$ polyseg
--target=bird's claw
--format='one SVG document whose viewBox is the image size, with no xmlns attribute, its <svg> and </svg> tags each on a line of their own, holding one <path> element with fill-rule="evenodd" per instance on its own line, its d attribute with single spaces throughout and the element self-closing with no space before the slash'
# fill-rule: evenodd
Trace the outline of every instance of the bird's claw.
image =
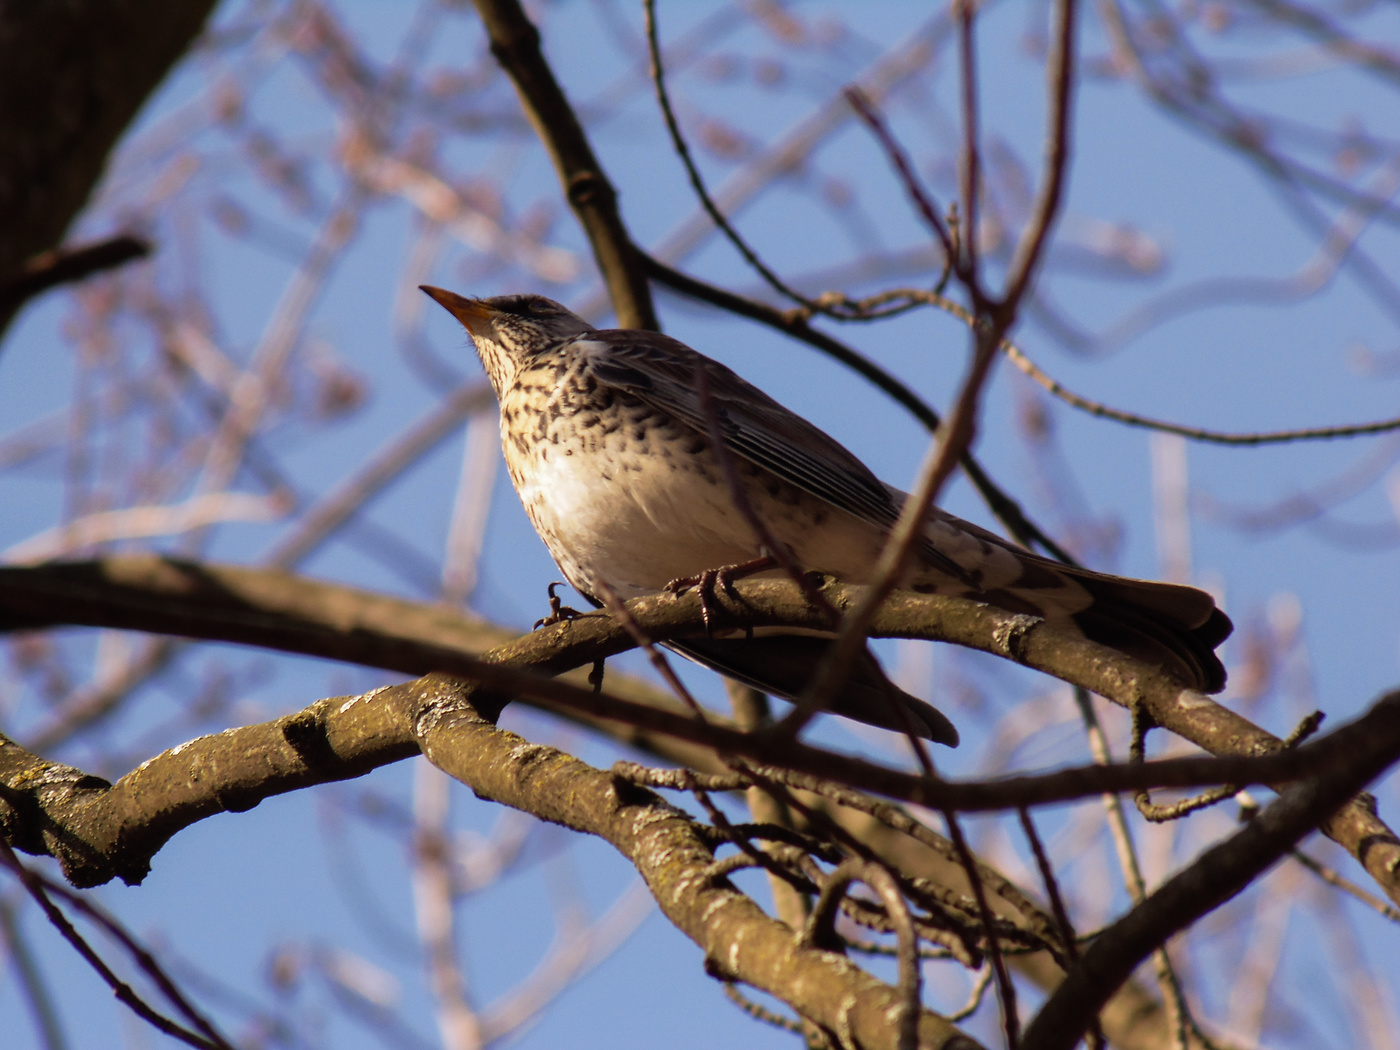
<svg viewBox="0 0 1400 1050">
<path fill-rule="evenodd" d="M 738 603 L 740 597 L 734 585 L 736 580 L 770 569 L 775 563 L 771 557 L 764 556 L 748 562 L 733 564 L 705 570 L 696 575 L 674 579 L 664 586 L 667 593 L 678 595 L 694 587 L 700 600 L 702 620 L 708 637 L 713 637 L 713 620 L 718 604 L 718 592 L 721 588 L 727 597 Z"/>
<path fill-rule="evenodd" d="M 722 586 L 727 594 L 734 596 L 733 581 L 726 571 L 729 567 L 717 569 L 708 569 L 696 575 L 674 579 L 664 587 L 667 592 L 677 596 L 692 588 L 696 590 L 700 602 L 702 619 L 707 637 L 713 637 L 713 628 L 714 604 L 717 599 L 717 585 Z"/>
<path fill-rule="evenodd" d="M 547 586 L 550 614 L 536 621 L 531 630 L 535 630 L 562 622 L 567 622 L 579 617 L 584 614 L 568 606 L 563 605 L 561 600 L 555 593 L 555 588 L 564 585 L 561 581 L 553 581 Z"/>
</svg>

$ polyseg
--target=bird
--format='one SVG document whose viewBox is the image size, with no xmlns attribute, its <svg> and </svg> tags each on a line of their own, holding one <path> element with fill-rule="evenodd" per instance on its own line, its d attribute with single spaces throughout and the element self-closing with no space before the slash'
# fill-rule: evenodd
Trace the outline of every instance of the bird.
<svg viewBox="0 0 1400 1050">
<path fill-rule="evenodd" d="M 420 287 L 468 331 L 499 403 L 503 457 L 527 515 L 571 586 L 597 608 L 611 592 L 625 600 L 710 578 L 716 570 L 772 565 L 770 552 L 734 497 L 736 484 L 769 535 L 803 569 L 855 584 L 870 582 L 877 559 L 907 496 L 882 480 L 840 443 L 721 364 L 667 335 L 647 330 L 598 329 L 556 301 L 534 293 L 471 298 L 427 284 Z M 1224 687 L 1225 670 L 1214 650 L 1233 630 L 1229 618 L 1203 590 L 1183 585 L 1125 578 L 1059 564 L 935 507 L 929 511 L 913 564 L 900 585 L 919 592 L 957 595 L 1053 622 L 1165 670 L 1191 689 L 1215 693 Z M 771 629 L 748 636 L 689 638 L 665 643 L 673 650 L 732 678 L 788 700 L 800 698 L 832 635 Z M 943 712 L 892 684 L 867 646 L 828 709 L 848 718 L 956 747 L 960 734 Z M 724 444 L 717 452 L 710 437 L 717 432 Z M 782 576 L 781 567 L 759 575 Z"/>
</svg>

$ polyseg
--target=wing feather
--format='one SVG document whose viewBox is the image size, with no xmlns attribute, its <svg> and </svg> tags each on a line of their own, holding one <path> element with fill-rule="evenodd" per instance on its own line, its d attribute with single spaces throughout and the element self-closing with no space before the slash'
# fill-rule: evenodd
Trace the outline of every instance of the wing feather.
<svg viewBox="0 0 1400 1050">
<path fill-rule="evenodd" d="M 702 356 L 676 340 L 659 334 L 614 330 L 587 334 L 583 340 L 604 342 L 609 353 L 593 357 L 589 368 L 600 381 L 622 388 L 654 408 L 708 438 L 709 430 L 698 391 L 697 372 L 704 371 L 728 450 L 808 493 L 888 529 L 899 513 L 882 484 L 860 460 L 824 432 L 792 412 L 721 364 Z"/>
<path fill-rule="evenodd" d="M 698 373 L 703 370 L 716 409 L 727 450 L 796 487 L 884 531 L 892 528 L 902 507 L 891 498 L 889 489 L 855 455 L 814 425 L 789 410 L 725 366 L 664 335 L 626 330 L 588 332 L 579 342 L 599 341 L 607 353 L 590 355 L 590 369 L 599 381 L 618 387 L 707 439 L 709 430 L 698 389 Z M 925 559 L 967 582 L 967 571 L 928 542 L 920 550 Z"/>
</svg>

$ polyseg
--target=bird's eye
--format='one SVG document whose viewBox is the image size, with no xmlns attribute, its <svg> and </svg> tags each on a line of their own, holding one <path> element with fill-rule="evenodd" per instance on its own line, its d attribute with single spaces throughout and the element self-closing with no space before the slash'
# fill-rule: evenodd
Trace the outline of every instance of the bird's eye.
<svg viewBox="0 0 1400 1050">
<path fill-rule="evenodd" d="M 528 308 L 531 313 L 538 315 L 548 314 L 552 312 L 552 307 L 548 300 L 541 298 L 535 298 L 530 300 Z"/>
</svg>

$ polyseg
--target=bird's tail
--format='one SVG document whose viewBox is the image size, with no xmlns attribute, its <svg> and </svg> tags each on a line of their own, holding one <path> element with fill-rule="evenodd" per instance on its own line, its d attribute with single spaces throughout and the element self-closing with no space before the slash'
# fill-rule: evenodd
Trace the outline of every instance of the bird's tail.
<svg viewBox="0 0 1400 1050">
<path fill-rule="evenodd" d="M 1088 638 L 1151 664 L 1161 665 L 1192 687 L 1208 694 L 1224 689 L 1226 670 L 1214 650 L 1230 635 L 1234 625 L 1207 592 L 1188 586 L 1118 577 L 1085 570 L 1057 566 L 1058 570 L 1085 588 L 1093 602 L 1070 617 Z"/>
<path fill-rule="evenodd" d="M 911 585 L 918 591 L 960 594 L 1012 612 L 1036 616 L 1053 623 L 1073 625 L 1089 639 L 1166 670 L 1187 685 L 1202 692 L 1218 692 L 1225 685 L 1226 671 L 1214 650 L 1232 631 L 1232 624 L 1208 593 L 1190 586 L 1120 577 L 1056 563 L 1024 550 L 966 523 L 958 522 L 964 533 L 956 561 L 965 570 L 965 578 L 953 581 L 940 571 L 925 571 Z M 979 551 L 972 557 L 966 548 L 975 543 Z"/>
<path fill-rule="evenodd" d="M 1075 626 L 1086 638 L 1168 671 L 1186 685 L 1203 692 L 1217 692 L 1224 687 L 1227 672 L 1214 650 L 1232 632 L 1232 624 L 1207 592 L 1185 585 L 1125 578 L 1064 565 L 1030 552 L 978 526 L 936 508 L 929 513 L 922 549 L 923 567 L 915 570 L 907 586 L 925 593 L 947 593 L 972 598 L 1012 612 L 1037 616 L 1053 623 Z M 894 505 L 901 506 L 907 495 L 886 485 Z"/>
</svg>

